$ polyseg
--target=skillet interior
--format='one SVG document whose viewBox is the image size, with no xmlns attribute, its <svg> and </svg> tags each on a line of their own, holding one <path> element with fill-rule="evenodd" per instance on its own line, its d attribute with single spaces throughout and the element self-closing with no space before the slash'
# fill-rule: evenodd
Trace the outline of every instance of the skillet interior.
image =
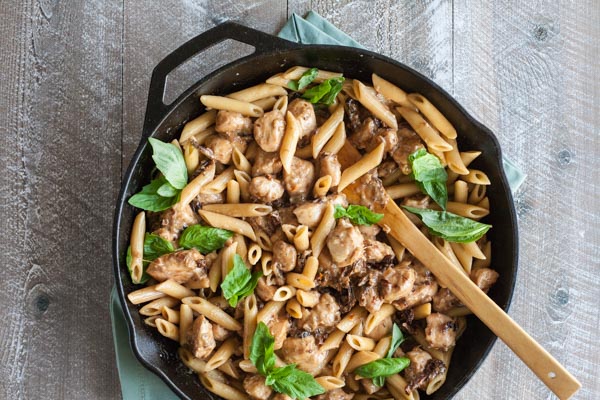
<svg viewBox="0 0 600 400">
<path fill-rule="evenodd" d="M 498 142 L 491 132 L 472 118 L 446 93 L 433 82 L 400 63 L 368 51 L 338 46 L 298 46 L 289 44 L 288 48 L 251 55 L 226 66 L 203 78 L 166 109 L 166 115 L 153 115 L 150 105 L 146 117 L 145 133 L 162 140 L 171 140 L 178 135 L 184 123 L 202 112 L 198 94 L 225 94 L 263 81 L 268 77 L 293 65 L 303 65 L 344 72 L 344 76 L 370 81 L 372 71 L 397 84 L 408 92 L 418 92 L 429 98 L 454 125 L 459 133 L 459 144 L 462 150 L 479 150 L 484 153 L 472 165 L 486 172 L 493 183 L 488 189 L 492 213 L 483 221 L 492 224 L 493 228 L 488 235 L 493 244 L 493 266 L 500 274 L 500 278 L 488 295 L 506 311 L 510 302 L 515 281 L 517 264 L 517 224 L 511 193 L 501 166 L 501 156 Z M 142 363 L 168 383 L 177 394 L 185 399 L 198 399 L 213 398 L 177 358 L 177 345 L 159 334 L 156 330 L 146 326 L 138 312 L 139 307 L 126 302 L 124 295 L 140 287 L 132 285 L 124 261 L 135 210 L 126 200 L 148 182 L 153 165 L 150 147 L 143 138 L 126 175 L 116 209 L 113 254 L 117 287 L 128 323 L 132 348 Z M 469 317 L 467 330 L 458 343 L 453 356 L 446 383 L 432 396 L 421 395 L 425 399 L 447 399 L 452 397 L 474 373 L 492 347 L 496 337 L 477 318 Z"/>
</svg>

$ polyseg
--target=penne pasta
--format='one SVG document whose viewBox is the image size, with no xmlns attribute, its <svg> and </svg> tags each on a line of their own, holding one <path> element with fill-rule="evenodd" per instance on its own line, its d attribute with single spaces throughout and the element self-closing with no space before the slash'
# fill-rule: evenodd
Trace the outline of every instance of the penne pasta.
<svg viewBox="0 0 600 400">
<path fill-rule="evenodd" d="M 417 109 L 411 102 L 408 98 L 406 92 L 397 86 L 375 74 L 372 74 L 372 81 L 374 89 L 379 93 L 385 98 L 394 102 L 399 105 L 413 109 L 416 111 Z"/>
<path fill-rule="evenodd" d="M 280 150 L 280 156 L 283 168 L 287 173 L 291 172 L 291 167 L 294 156 L 301 133 L 301 128 L 299 123 L 295 116 L 290 112 L 286 112 L 286 127 Z"/>
<path fill-rule="evenodd" d="M 264 111 L 256 105 L 251 103 L 220 96 L 204 95 L 199 98 L 200 100 L 206 107 L 218 110 L 224 110 L 238 112 L 245 116 L 254 117 L 259 117 L 263 115 Z"/>
<path fill-rule="evenodd" d="M 414 183 L 402 183 L 392 186 L 386 187 L 386 190 L 391 199 L 395 200 L 414 195 L 421 192 L 420 188 Z"/>
<path fill-rule="evenodd" d="M 201 210 L 197 212 L 204 220 L 208 224 L 213 227 L 229 230 L 233 232 L 238 233 L 247 237 L 253 241 L 257 240 L 255 233 L 249 223 L 240 219 L 209 211 L 205 210 Z"/>
<path fill-rule="evenodd" d="M 179 311 L 173 309 L 167 306 L 163 306 L 160 314 L 164 320 L 174 324 L 179 324 L 180 318 Z"/>
<path fill-rule="evenodd" d="M 228 98 L 250 103 L 264 98 L 282 96 L 287 96 L 287 91 L 283 88 L 279 86 L 266 83 L 262 83 L 227 95 Z"/>
<path fill-rule="evenodd" d="M 162 297 L 152 301 L 142 307 L 139 311 L 140 315 L 149 316 L 160 315 L 164 306 L 173 307 L 179 303 L 179 299 L 174 298 L 166 296 L 167 297 Z"/>
<path fill-rule="evenodd" d="M 288 99 L 287 95 L 283 95 L 277 99 L 273 107 L 274 110 L 278 110 L 283 114 L 281 115 L 286 115 L 288 106 Z"/>
<path fill-rule="evenodd" d="M 252 265 L 256 265 L 259 261 L 261 259 L 262 253 L 262 249 L 258 244 L 254 243 L 252 243 L 248 248 L 247 259 L 248 257 L 248 262 Z"/>
<path fill-rule="evenodd" d="M 205 371 L 210 371 L 216 369 L 224 364 L 229 361 L 236 349 L 239 345 L 238 341 L 234 338 L 230 338 L 223 342 L 220 346 L 206 363 Z"/>
<path fill-rule="evenodd" d="M 369 314 L 365 322 L 364 330 L 365 334 L 369 334 L 373 332 L 385 319 L 393 315 L 396 311 L 395 307 L 391 304 L 383 304 L 380 309 L 380 310 L 374 313 Z"/>
<path fill-rule="evenodd" d="M 414 308 L 413 311 L 414 315 L 414 319 L 417 320 L 423 319 L 430 315 L 431 313 L 431 303 L 429 302 L 430 303 L 425 303 L 421 305 Z"/>
<path fill-rule="evenodd" d="M 334 227 L 335 226 L 334 209 L 334 204 L 328 203 L 324 211 L 320 222 L 310 239 L 311 247 L 313 256 L 318 257 L 322 250 L 325 245 L 325 241 L 327 236 Z"/>
<path fill-rule="evenodd" d="M 361 336 L 356 335 L 348 334 L 345 339 L 352 348 L 357 351 L 369 351 L 373 350 L 375 346 L 375 342 L 373 339 Z"/>
<path fill-rule="evenodd" d="M 367 316 L 368 313 L 367 310 L 359 306 L 355 306 L 348 314 L 347 313 L 336 326 L 336 328 L 346 333 L 350 332 L 356 325 L 361 323 Z"/>
<path fill-rule="evenodd" d="M 236 204 L 240 202 L 240 187 L 239 183 L 235 180 L 231 180 L 227 183 L 226 194 L 226 200 L 228 204 Z"/>
<path fill-rule="evenodd" d="M 337 154 L 341 149 L 343 147 L 346 140 L 346 132 L 345 125 L 342 120 L 336 127 L 333 134 L 329 140 L 325 145 L 322 150 L 323 153 Z"/>
<path fill-rule="evenodd" d="M 242 328 L 241 324 L 221 309 L 202 297 L 189 297 L 182 299 L 183 303 L 188 305 L 191 309 L 204 316 L 211 321 L 216 323 L 226 329 L 233 331 L 237 331 Z"/>
<path fill-rule="evenodd" d="M 161 298 L 167 296 L 161 292 L 156 290 L 155 285 L 153 286 L 149 286 L 132 292 L 127 295 L 128 300 L 135 305 L 147 302 Z"/>
<path fill-rule="evenodd" d="M 289 286 L 282 286 L 278 288 L 275 292 L 273 296 L 273 300 L 283 302 L 288 300 L 292 298 L 296 293 L 296 288 L 293 287 L 288 285 Z"/>
<path fill-rule="evenodd" d="M 446 157 L 448 168 L 452 171 L 460 175 L 465 175 L 469 173 L 469 171 L 466 167 L 459 153 L 457 143 L 455 139 L 447 139 L 448 143 L 452 146 L 452 150 L 448 151 L 449 152 L 444 153 Z"/>
<path fill-rule="evenodd" d="M 384 143 L 380 143 L 377 147 L 365 155 L 357 162 L 344 170 L 341 175 L 340 181 L 338 185 L 338 192 L 342 191 L 346 187 L 376 167 L 381 163 L 384 153 L 385 148 Z"/>
<path fill-rule="evenodd" d="M 200 174 L 185 186 L 181 193 L 179 202 L 172 207 L 174 208 L 178 207 L 182 208 L 188 205 L 195 197 L 199 195 L 201 190 L 204 185 L 213 180 L 215 172 L 215 162 L 209 162 Z"/>
<path fill-rule="evenodd" d="M 235 179 L 238 183 L 240 192 L 240 197 L 243 201 L 247 201 L 250 197 L 248 189 L 251 181 L 251 178 L 248 173 L 244 172 L 245 171 L 234 170 Z"/>
<path fill-rule="evenodd" d="M 267 97 L 262 99 L 261 99 L 251 102 L 255 105 L 263 109 L 264 112 L 271 110 L 274 106 L 278 98 L 274 97 Z"/>
<path fill-rule="evenodd" d="M 319 263 L 317 257 L 313 256 L 309 256 L 306 261 L 303 269 L 302 274 L 311 280 L 314 280 L 318 271 L 319 265 Z"/>
<path fill-rule="evenodd" d="M 190 175 L 196 170 L 199 165 L 200 159 L 200 153 L 196 147 L 189 141 L 183 145 L 183 153 L 188 175 Z"/>
<path fill-rule="evenodd" d="M 465 182 L 461 180 L 457 180 L 454 184 L 454 202 L 461 203 L 467 203 L 468 193 L 468 184 Z"/>
<path fill-rule="evenodd" d="M 297 80 L 310 68 L 299 66 L 294 66 L 289 69 L 282 74 L 282 77 L 289 80 Z M 323 82 L 325 80 L 343 76 L 338 72 L 327 71 L 319 69 L 316 77 L 315 78 L 314 82 L 319 83 Z"/>
<path fill-rule="evenodd" d="M 310 245 L 309 236 L 309 231 L 308 227 L 304 225 L 297 226 L 297 228 L 292 240 L 295 246 L 298 251 L 304 251 L 308 249 Z"/>
<path fill-rule="evenodd" d="M 139 283 L 142 279 L 144 271 L 143 263 L 144 241 L 146 229 L 146 225 L 145 212 L 143 211 L 138 213 L 133 224 L 130 242 L 131 263 L 129 267 L 131 272 L 132 281 L 135 283 Z"/>
<path fill-rule="evenodd" d="M 209 204 L 203 205 L 202 209 L 208 211 L 217 213 L 233 217 L 257 217 L 269 215 L 274 210 L 271 206 L 262 204 L 246 203 L 239 203 L 237 204 Z"/>
<path fill-rule="evenodd" d="M 250 174 L 252 167 L 249 160 L 245 156 L 238 148 L 234 146 L 232 152 L 232 161 L 235 167 L 235 169 L 243 171 Z"/>
<path fill-rule="evenodd" d="M 338 125 L 343 122 L 344 114 L 344 107 L 340 105 L 335 110 L 331 115 L 316 132 L 312 139 L 312 155 L 315 160 L 318 156 L 323 148 L 333 135 Z"/>
<path fill-rule="evenodd" d="M 169 322 L 162 318 L 156 318 L 155 322 L 158 332 L 163 336 L 175 341 L 179 341 L 179 331 L 178 327 L 174 324 Z"/>
<path fill-rule="evenodd" d="M 412 93 L 407 96 L 411 103 L 415 105 L 431 124 L 434 127 L 448 139 L 455 139 L 457 136 L 456 130 L 452 125 L 436 107 L 426 98 L 422 95 L 417 93 Z"/>
<path fill-rule="evenodd" d="M 470 169 L 468 174 L 464 176 L 463 177 L 462 179 L 469 183 L 477 184 L 478 185 L 490 185 L 491 182 L 485 173 L 479 170 L 474 169 Z"/>
<path fill-rule="evenodd" d="M 233 179 L 234 175 L 234 167 L 229 167 L 216 177 L 210 182 L 201 188 L 200 193 L 205 194 L 217 194 L 222 193 L 225 189 L 229 181 Z"/>
<path fill-rule="evenodd" d="M 258 309 L 256 297 L 253 293 L 244 299 L 244 311 L 243 334 L 243 347 L 244 359 L 248 359 L 250 353 L 250 349 L 252 341 L 257 324 L 257 319 Z"/>
<path fill-rule="evenodd" d="M 345 382 L 344 380 L 334 376 L 321 376 L 316 378 L 315 377 L 316 382 L 320 385 L 326 390 L 324 391 L 330 391 L 335 389 L 340 388 L 345 386 Z"/>
<path fill-rule="evenodd" d="M 340 347 L 340 345 L 344 339 L 346 333 L 338 329 L 331 332 L 327 338 L 320 347 L 320 351 L 324 351 L 329 350 Z"/>
<path fill-rule="evenodd" d="M 155 290 L 163 293 L 171 297 L 179 299 L 186 297 L 190 297 L 195 295 L 194 291 L 189 289 L 173 280 L 172 278 L 167 280 L 160 283 L 155 286 Z"/>
<path fill-rule="evenodd" d="M 381 358 L 377 353 L 370 351 L 358 351 L 350 359 L 346 368 L 346 372 L 353 372 L 357 368 L 361 366 L 377 360 Z"/>
<path fill-rule="evenodd" d="M 332 182 L 332 178 L 330 175 L 326 175 L 322 177 L 321 177 L 315 182 L 313 190 L 313 196 L 316 198 L 322 197 L 326 196 L 329 191 L 331 187 Z"/>
<path fill-rule="evenodd" d="M 291 298 L 286 304 L 286 311 L 290 316 L 291 317 L 295 319 L 299 319 L 303 317 L 302 307 L 300 303 L 298 302 L 296 298 Z"/>
<path fill-rule="evenodd" d="M 318 292 L 311 290 L 312 291 L 296 290 L 296 298 L 300 305 L 304 307 L 310 308 L 315 306 L 318 304 L 320 296 Z"/>
<path fill-rule="evenodd" d="M 190 121 L 185 124 L 179 139 L 179 143 L 183 145 L 191 138 L 196 135 L 212 126 L 215 122 L 217 111 L 215 110 L 210 110 Z"/>
<path fill-rule="evenodd" d="M 192 309 L 186 304 L 181 304 L 179 312 L 180 317 L 179 328 L 180 333 L 179 342 L 181 346 L 185 345 L 188 341 L 188 332 L 191 327 L 193 323 L 194 318 Z"/>
<path fill-rule="evenodd" d="M 355 79 L 353 83 L 354 94 L 355 94 L 358 101 L 376 117 L 389 127 L 396 130 L 398 129 L 398 124 L 395 116 L 384 104 L 380 102 L 376 95 L 368 90 L 366 86 L 358 80 Z"/>
<path fill-rule="evenodd" d="M 201 382 L 206 389 L 220 397 L 227 400 L 250 400 L 250 398 L 237 389 L 223 382 L 221 382 L 211 377 L 204 373 L 200 373 L 199 376 Z"/>
<path fill-rule="evenodd" d="M 397 107 L 396 109 L 400 114 L 411 126 L 421 138 L 426 143 L 428 147 L 437 151 L 445 152 L 451 150 L 452 146 L 441 138 L 438 132 L 426 122 L 420 114 L 406 107 Z"/>
</svg>

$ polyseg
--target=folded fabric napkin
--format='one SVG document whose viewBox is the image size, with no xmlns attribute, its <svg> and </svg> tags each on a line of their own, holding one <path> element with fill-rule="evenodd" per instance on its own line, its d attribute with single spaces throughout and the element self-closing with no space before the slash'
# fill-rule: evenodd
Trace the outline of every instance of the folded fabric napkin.
<svg viewBox="0 0 600 400">
<path fill-rule="evenodd" d="M 145 368 L 137 359 L 131 350 L 125 318 L 114 287 L 111 294 L 110 308 L 116 357 L 123 398 L 125 400 L 177 400 L 178 398 L 160 378 Z M 340 45 L 364 48 L 357 42 L 316 13 L 311 10 L 304 19 L 294 13 L 279 33 L 279 37 L 302 44 L 319 44 Z M 523 182 L 526 177 L 511 160 L 504 158 L 504 168 L 513 194 Z"/>
</svg>

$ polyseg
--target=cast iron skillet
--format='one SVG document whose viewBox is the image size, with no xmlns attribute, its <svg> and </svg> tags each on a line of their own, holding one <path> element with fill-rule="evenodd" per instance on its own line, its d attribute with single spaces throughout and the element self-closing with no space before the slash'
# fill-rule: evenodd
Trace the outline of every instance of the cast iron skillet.
<svg viewBox="0 0 600 400">
<path fill-rule="evenodd" d="M 138 288 L 131 283 L 125 262 L 125 256 L 133 220 L 136 211 L 126 200 L 149 182 L 153 164 L 147 138 L 152 137 L 167 141 L 178 135 L 184 123 L 203 112 L 198 98 L 200 94 L 224 94 L 262 82 L 268 77 L 297 64 L 342 72 L 347 76 L 369 82 L 373 72 L 397 84 L 408 92 L 421 92 L 446 116 L 459 132 L 459 142 L 462 149 L 483 151 L 473 166 L 486 172 L 493 184 L 487 189 L 492 213 L 485 221 L 494 225 L 489 234 L 493 244 L 493 266 L 500 274 L 500 278 L 488 295 L 506 311 L 510 302 L 515 282 L 518 254 L 516 217 L 511 194 L 503 169 L 499 144 L 492 132 L 474 119 L 448 94 L 428 78 L 396 61 L 366 50 L 339 46 L 299 45 L 228 21 L 195 37 L 171 53 L 156 66 L 152 75 L 141 142 L 130 163 L 117 203 L 114 222 L 113 245 L 114 272 L 119 296 L 127 321 L 132 349 L 142 363 L 161 378 L 183 399 L 217 399 L 203 388 L 196 376 L 190 373 L 177 358 L 177 344 L 163 337 L 144 323 L 138 312 L 139 307 L 129 303 L 124 296 Z M 202 78 L 171 104 L 164 104 L 163 98 L 167 75 L 182 63 L 204 50 L 226 39 L 232 39 L 256 47 L 254 53 L 229 64 Z M 485 359 L 496 338 L 477 318 L 469 317 L 467 330 L 457 344 L 445 384 L 432 396 L 421 395 L 425 399 L 448 399 L 458 392 Z"/>
</svg>

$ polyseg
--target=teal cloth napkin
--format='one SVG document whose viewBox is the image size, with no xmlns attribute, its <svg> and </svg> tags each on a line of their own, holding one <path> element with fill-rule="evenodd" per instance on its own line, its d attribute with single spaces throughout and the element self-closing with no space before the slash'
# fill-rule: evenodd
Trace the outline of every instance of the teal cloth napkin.
<svg viewBox="0 0 600 400">
<path fill-rule="evenodd" d="M 177 400 L 178 398 L 159 377 L 148 370 L 137 360 L 130 347 L 127 328 L 125 318 L 114 287 L 111 296 L 110 310 L 117 364 L 121 385 L 123 400 Z M 362 48 L 364 47 L 316 13 L 311 10 L 304 19 L 294 13 L 279 33 L 279 37 L 302 44 L 318 44 L 341 45 Z M 524 181 L 525 176 L 513 162 L 504 157 L 504 168 L 513 194 Z"/>
</svg>

